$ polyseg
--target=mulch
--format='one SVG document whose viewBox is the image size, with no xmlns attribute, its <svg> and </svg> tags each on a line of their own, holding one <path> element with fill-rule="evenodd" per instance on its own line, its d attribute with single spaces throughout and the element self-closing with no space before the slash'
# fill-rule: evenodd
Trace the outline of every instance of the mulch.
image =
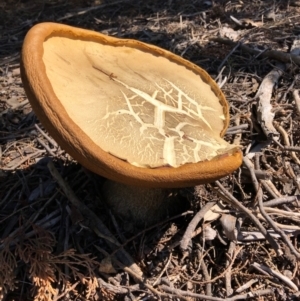
<svg viewBox="0 0 300 301">
<path fill-rule="evenodd" d="M 298 300 L 300 296 L 300 160 L 300 91 L 299 69 L 300 1 L 196 1 L 159 0 L 146 1 L 123 0 L 115 1 L 8 0 L 0 3 L 0 300 L 244 300 Z M 20 52 L 25 34 L 33 25 L 45 21 L 57 22 L 93 30 L 121 38 L 132 38 L 167 49 L 191 61 L 206 70 L 222 88 L 230 105 L 231 123 L 224 139 L 241 146 L 244 155 L 243 166 L 233 174 L 214 183 L 183 189 L 179 192 L 190 204 L 189 210 L 145 229 L 138 229 L 134 224 L 114 216 L 103 200 L 101 188 L 104 179 L 83 168 L 57 145 L 44 129 L 33 112 L 23 89 L 19 66 Z"/>
</svg>

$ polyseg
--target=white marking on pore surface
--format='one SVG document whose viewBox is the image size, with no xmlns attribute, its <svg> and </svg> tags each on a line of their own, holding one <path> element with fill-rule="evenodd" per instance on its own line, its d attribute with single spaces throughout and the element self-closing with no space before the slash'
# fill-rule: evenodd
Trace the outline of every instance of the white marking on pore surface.
<svg viewBox="0 0 300 301">
<path fill-rule="evenodd" d="M 179 94 L 178 100 L 180 97 L 181 98 L 183 94 L 190 102 L 197 105 L 197 112 L 194 111 L 190 109 L 187 109 L 187 111 L 182 110 L 177 107 L 170 106 L 163 103 L 145 92 L 133 87 L 131 87 L 121 81 L 117 79 L 114 79 L 114 81 L 118 82 L 129 90 L 131 91 L 156 107 L 167 112 L 183 114 L 195 119 L 200 117 L 207 125 L 211 128 L 211 127 L 207 121 L 206 121 L 202 115 L 201 109 L 215 111 L 215 110 L 209 107 L 203 107 L 200 105 L 194 100 L 186 95 L 185 93 L 178 89 L 182 94 Z M 180 103 L 181 99 L 179 101 Z"/>
<path fill-rule="evenodd" d="M 212 128 L 208 121 L 203 117 L 202 111 L 215 111 L 215 109 L 207 106 L 203 106 L 184 92 L 169 80 L 163 80 L 173 88 L 166 90 L 160 84 L 154 83 L 157 88 L 151 95 L 139 89 L 130 86 L 115 77 L 113 80 L 117 83 L 126 88 L 124 92 L 121 88 L 121 91 L 128 109 L 120 109 L 116 112 L 108 112 L 102 119 L 106 119 L 112 116 L 116 117 L 126 114 L 131 115 L 140 125 L 140 135 L 143 135 L 146 130 L 150 128 L 155 129 L 161 134 L 163 142 L 163 157 L 162 159 L 165 165 L 178 166 L 176 158 L 175 143 L 176 138 L 183 148 L 183 153 L 178 155 L 188 158 L 190 156 L 186 146 L 184 137 L 185 133 L 183 129 L 187 125 L 194 127 L 195 125 L 190 122 L 179 122 L 175 127 L 168 127 L 168 129 L 177 133 L 177 135 L 172 135 L 166 134 L 165 121 L 165 113 L 171 113 L 187 116 L 197 123 L 200 118 L 209 129 L 213 129 Z M 138 100 L 143 103 L 148 103 L 154 106 L 154 119 L 153 123 L 145 123 L 140 116 L 140 114 L 134 110 L 141 105 L 131 103 Z M 210 142 L 188 137 L 187 140 L 194 143 L 192 154 L 195 162 L 199 162 L 201 160 L 199 153 L 202 145 L 211 148 L 211 153 L 216 153 L 216 145 Z M 129 96 L 127 95 L 126 90 L 135 94 Z M 158 97 L 162 97 L 166 103 L 161 102 Z M 174 89 L 176 92 L 176 100 L 174 97 Z M 146 148 L 149 152 L 149 143 Z M 166 104 L 171 101 L 172 105 Z M 145 156 L 139 152 L 141 157 Z M 191 106 L 187 105 L 187 101 Z M 135 162 L 136 166 L 139 163 Z"/>
<path fill-rule="evenodd" d="M 165 164 L 167 164 L 171 166 L 176 166 L 176 155 L 174 147 L 174 141 L 175 137 L 166 137 L 165 140 L 163 150 L 163 156 Z"/>
<path fill-rule="evenodd" d="M 202 110 L 215 111 L 213 108 L 206 106 L 202 106 L 193 99 L 190 97 L 185 93 L 178 87 L 171 82 L 166 79 L 165 79 L 168 83 L 178 91 L 178 96 L 177 94 L 178 100 L 178 106 L 181 107 L 182 105 L 182 96 L 184 96 L 191 104 L 195 105 L 197 109 L 198 117 L 204 121 L 207 126 L 211 129 L 212 129 L 211 125 L 208 122 L 203 116 L 202 114 Z M 185 109 L 193 114 L 195 114 L 196 113 L 188 108 Z"/>
</svg>

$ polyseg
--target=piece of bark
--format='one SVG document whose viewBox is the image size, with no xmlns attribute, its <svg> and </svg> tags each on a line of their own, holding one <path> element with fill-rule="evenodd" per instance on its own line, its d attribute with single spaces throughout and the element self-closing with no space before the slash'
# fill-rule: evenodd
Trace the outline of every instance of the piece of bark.
<svg viewBox="0 0 300 301">
<path fill-rule="evenodd" d="M 271 98 L 273 89 L 282 75 L 284 71 L 285 67 L 283 64 L 277 64 L 275 68 L 265 76 L 257 92 L 255 97 L 258 101 L 257 112 L 258 122 L 259 122 L 264 133 L 269 140 L 279 136 L 279 134 L 276 130 L 273 125 L 273 120 L 275 115 L 272 111 Z"/>
</svg>

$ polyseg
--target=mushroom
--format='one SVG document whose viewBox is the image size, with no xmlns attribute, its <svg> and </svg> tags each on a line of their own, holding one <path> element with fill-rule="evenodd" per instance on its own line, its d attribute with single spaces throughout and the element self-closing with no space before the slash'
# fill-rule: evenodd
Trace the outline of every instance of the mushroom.
<svg viewBox="0 0 300 301">
<path fill-rule="evenodd" d="M 162 193 L 163 197 L 155 196 L 151 203 L 156 203 L 152 210 L 160 210 L 166 196 L 164 189 L 187 187 L 214 181 L 231 173 L 241 165 L 242 157 L 239 147 L 230 144 L 222 139 L 229 123 L 229 111 L 227 101 L 218 86 L 204 70 L 192 63 L 166 50 L 134 40 L 114 38 L 92 31 L 54 23 L 41 23 L 30 29 L 25 38 L 21 58 L 21 74 L 25 90 L 33 109 L 44 126 L 61 147 L 86 168 L 111 180 L 133 187 L 142 187 L 143 194 L 147 194 L 147 189 L 155 188 Z M 151 207 L 148 199 L 140 203 L 137 197 L 130 209 L 134 211 L 136 207 Z M 116 190 L 113 184 L 108 184 L 108 190 Z M 138 191 L 129 187 L 124 190 Z M 120 194 L 116 203 L 122 198 Z"/>
</svg>

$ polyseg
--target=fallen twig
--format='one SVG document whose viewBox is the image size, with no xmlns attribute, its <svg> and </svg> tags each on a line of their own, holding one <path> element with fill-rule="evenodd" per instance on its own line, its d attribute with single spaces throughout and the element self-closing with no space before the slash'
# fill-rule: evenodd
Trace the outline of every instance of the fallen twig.
<svg viewBox="0 0 300 301">
<path fill-rule="evenodd" d="M 216 301 L 230 301 L 241 300 L 245 300 L 249 298 L 252 298 L 265 295 L 272 295 L 274 294 L 272 289 L 259 290 L 246 293 L 241 295 L 237 295 L 229 298 L 224 298 L 226 299 L 216 297 L 208 296 L 203 294 L 199 294 L 181 290 L 169 287 L 165 285 L 161 285 L 160 288 L 165 291 L 175 295 L 174 297 L 186 296 L 203 300 Z"/>
<path fill-rule="evenodd" d="M 276 198 L 272 200 L 264 202 L 263 205 L 266 207 L 271 207 L 284 204 L 289 203 L 300 201 L 300 195 L 296 195 L 294 196 L 288 196 L 284 197 Z"/>
<path fill-rule="evenodd" d="M 262 270 L 279 279 L 289 286 L 292 289 L 296 291 L 299 291 L 298 287 L 287 277 L 276 271 L 264 265 L 259 264 L 255 262 L 251 265 L 255 268 L 259 270 Z"/>
<path fill-rule="evenodd" d="M 300 224 L 300 213 L 291 211 L 287 211 L 275 208 L 266 207 L 264 204 L 264 210 L 267 212 L 275 214 L 280 216 L 284 216 L 285 218 L 294 217 Z"/>
<path fill-rule="evenodd" d="M 260 183 L 261 185 L 269 194 L 271 196 L 275 199 L 275 198 L 279 198 L 282 197 L 282 196 L 274 185 L 272 181 L 271 183 L 271 180 L 265 180 L 258 177 L 257 177 L 257 173 L 255 169 L 255 174 L 258 180 L 260 180 Z"/>
<path fill-rule="evenodd" d="M 232 281 L 231 272 L 231 266 L 230 264 L 232 260 L 231 260 L 228 258 L 227 257 L 226 263 L 227 271 L 225 274 L 225 278 L 226 296 L 228 297 L 232 295 L 233 294 L 233 290 L 231 285 Z M 229 246 L 228 255 L 231 259 L 233 255 L 234 253 L 234 249 L 235 251 L 236 246 L 235 242 L 231 241 Z"/>
<path fill-rule="evenodd" d="M 279 123 L 275 122 L 274 125 L 276 129 L 282 136 L 284 143 L 285 146 L 289 147 L 291 146 L 290 144 L 289 137 L 285 130 L 284 129 Z M 296 164 L 300 165 L 300 161 L 296 155 L 295 152 L 292 151 L 291 154 L 291 156 Z"/>
<path fill-rule="evenodd" d="M 171 261 L 172 257 L 172 253 L 170 253 L 168 260 L 164 267 L 157 278 L 152 285 L 153 285 L 153 287 L 158 283 L 159 283 L 163 275 L 167 269 Z"/>
<path fill-rule="evenodd" d="M 47 152 L 52 156 L 54 157 L 56 156 L 52 149 L 47 145 L 46 144 L 43 140 L 37 137 L 36 139 L 39 143 L 40 145 L 44 147 Z"/>
<path fill-rule="evenodd" d="M 240 40 L 237 44 L 236 42 L 236 45 L 234 45 L 233 49 L 228 53 L 219 66 L 217 70 L 218 70 L 218 72 L 220 71 L 225 64 L 226 62 L 233 53 L 238 49 L 241 44 L 241 42 Z"/>
<path fill-rule="evenodd" d="M 48 140 L 48 142 L 52 144 L 52 146 L 56 147 L 57 149 L 58 145 L 54 139 L 53 139 L 41 129 L 38 125 L 39 124 L 35 124 L 35 128 L 39 131 L 37 132 L 40 132 L 42 136 Z"/>
<path fill-rule="evenodd" d="M 239 242 L 243 242 L 261 240 L 265 240 L 265 238 L 261 232 L 257 231 L 242 231 L 238 233 L 237 241 Z M 296 236 L 300 234 L 300 227 L 294 226 L 294 229 L 286 229 L 285 232 L 290 236 Z M 268 231 L 272 237 L 276 238 L 280 238 L 281 236 L 273 230 L 268 230 Z"/>
<path fill-rule="evenodd" d="M 203 218 L 207 211 L 208 211 L 217 203 L 215 202 L 209 202 L 203 207 L 201 209 L 193 218 L 189 224 L 184 234 L 180 243 L 180 247 L 182 251 L 186 251 L 188 248 L 189 243 L 192 237 L 192 235 L 200 220 Z"/>
<path fill-rule="evenodd" d="M 252 286 L 252 285 L 258 281 L 258 279 L 252 279 L 250 280 L 243 285 L 241 286 L 237 289 L 236 290 L 237 293 L 239 293 L 247 289 Z"/>
<path fill-rule="evenodd" d="M 128 294 L 129 290 L 128 288 L 121 286 L 117 286 L 106 282 L 102 279 L 100 278 L 98 278 L 99 287 L 104 287 L 110 291 L 116 294 Z"/>
<path fill-rule="evenodd" d="M 198 249 L 198 257 L 200 261 L 200 264 L 201 268 L 205 281 L 209 282 L 205 284 L 206 288 L 206 292 L 205 290 L 207 296 L 212 296 L 212 283 L 210 282 L 211 278 L 211 276 L 210 276 L 206 265 L 203 259 L 202 253 Z"/>
<path fill-rule="evenodd" d="M 262 50 L 264 51 L 257 50 L 247 46 L 244 44 L 239 42 L 235 42 L 231 40 L 218 37 L 210 38 L 212 42 L 213 41 L 223 44 L 234 46 L 240 43 L 239 48 L 246 52 L 254 55 L 258 57 L 259 56 L 263 58 L 275 59 L 284 63 L 294 63 L 300 66 L 300 56 L 296 55 L 275 50 Z"/>
<path fill-rule="evenodd" d="M 83 15 L 92 11 L 93 11 L 105 8 L 106 7 L 120 4 L 126 2 L 128 2 L 128 0 L 121 0 L 119 1 L 115 1 L 110 3 L 106 3 L 95 6 L 89 7 L 82 9 L 79 10 L 79 11 L 67 14 L 66 16 L 58 18 L 57 21 L 60 21 L 68 19 L 74 17 Z"/>
</svg>

